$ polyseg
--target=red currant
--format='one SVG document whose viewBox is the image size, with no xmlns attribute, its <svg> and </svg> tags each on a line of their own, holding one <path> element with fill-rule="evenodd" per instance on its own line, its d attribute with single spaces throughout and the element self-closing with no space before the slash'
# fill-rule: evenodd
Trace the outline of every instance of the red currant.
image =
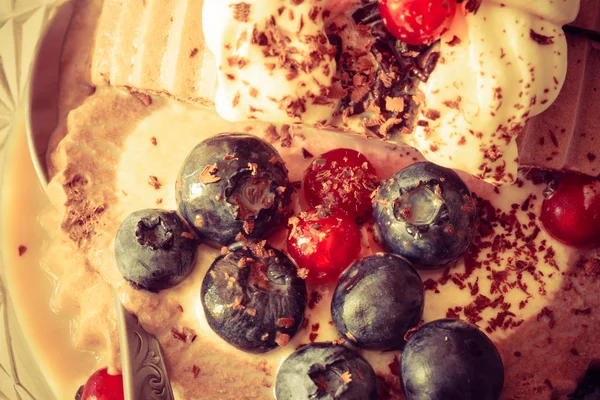
<svg viewBox="0 0 600 400">
<path fill-rule="evenodd" d="M 299 218 L 290 218 L 291 227 L 287 239 L 287 251 L 299 266 L 299 275 L 309 281 L 319 281 L 324 282 L 336 280 L 341 271 L 347 267 L 357 257 L 360 250 L 361 238 L 359 229 L 354 220 L 346 214 L 320 207 L 307 213 L 302 213 Z"/>
<path fill-rule="evenodd" d="M 306 199 L 311 207 L 324 206 L 334 209 L 339 209 L 354 217 L 361 217 L 372 213 L 371 194 L 376 188 L 379 182 L 374 168 L 364 155 L 354 150 L 348 149 L 336 149 L 325 153 L 315 159 L 305 173 L 303 185 Z"/>
<path fill-rule="evenodd" d="M 429 44 L 438 39 L 450 26 L 456 12 L 456 0 L 379 0 L 379 9 L 384 23 L 389 32 L 401 41 L 413 45 L 418 45 Z"/>
<path fill-rule="evenodd" d="M 106 368 L 94 372 L 91 376 L 90 376 L 83 389 L 81 400 L 123 400 L 124 398 L 123 380 L 121 374 L 117 375 L 110 375 Z"/>
<path fill-rule="evenodd" d="M 540 219 L 548 232 L 559 241 L 571 246 L 581 248 L 588 248 L 600 244 L 600 181 L 591 177 L 580 175 L 572 175 L 558 182 L 558 187 L 551 196 L 543 201 Z"/>
</svg>

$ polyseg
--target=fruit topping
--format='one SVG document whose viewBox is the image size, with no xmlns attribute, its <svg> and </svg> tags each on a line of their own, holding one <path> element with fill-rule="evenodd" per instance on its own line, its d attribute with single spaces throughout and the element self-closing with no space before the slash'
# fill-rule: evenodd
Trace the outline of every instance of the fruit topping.
<svg viewBox="0 0 600 400">
<path fill-rule="evenodd" d="M 372 213 L 371 194 L 376 188 L 379 182 L 374 168 L 364 155 L 352 149 L 336 149 L 325 153 L 314 159 L 305 174 L 303 184 L 306 198 L 311 208 L 322 205 L 334 209 L 339 209 L 354 217 L 363 217 Z"/>
<path fill-rule="evenodd" d="M 333 321 L 340 334 L 352 343 L 362 348 L 384 350 L 400 348 L 404 343 L 404 337 L 407 331 L 417 325 L 422 317 L 424 302 L 424 288 L 420 277 L 412 265 L 396 255 L 388 254 L 377 254 L 359 260 L 346 270 L 341 276 L 333 297 L 331 306 Z"/>
<path fill-rule="evenodd" d="M 176 212 L 157 209 L 146 209 L 137 211 L 127 216 L 118 229 L 115 239 L 115 255 L 118 267 L 123 277 L 135 287 L 153 292 L 157 292 L 177 285 L 187 277 L 193 268 L 197 247 L 195 236 Z"/>
<path fill-rule="evenodd" d="M 275 395 L 278 400 L 332 399 L 355 400 L 376 400 L 377 396 L 376 376 L 372 368 L 364 358 L 354 351 L 343 345 L 337 345 L 330 343 L 314 343 L 303 347 L 293 353 L 282 362 L 276 378 Z"/>
<path fill-rule="evenodd" d="M 307 301 L 307 292 L 305 282 L 297 276 L 296 268 L 290 259 L 282 252 L 260 244 L 236 244 L 230 247 L 230 252 L 217 258 L 212 264 L 205 276 L 201 290 L 201 300 L 208 323 L 215 333 L 238 349 L 253 353 L 263 353 L 285 345 L 294 336 L 303 320 Z"/>
<path fill-rule="evenodd" d="M 582 380 L 579 383 L 575 392 L 568 396 L 568 400 L 587 400 L 600 399 L 600 359 L 594 359 L 589 365 Z"/>
<path fill-rule="evenodd" d="M 450 26 L 456 12 L 456 0 L 379 0 L 379 9 L 385 25 L 392 35 L 404 42 L 414 45 L 418 45 L 429 44 L 441 37 L 442 33 L 446 31 Z"/>
<path fill-rule="evenodd" d="M 288 220 L 291 225 L 287 239 L 287 251 L 296 262 L 299 268 L 298 275 L 308 280 L 325 282 L 335 280 L 341 271 L 345 268 L 359 255 L 361 239 L 360 231 L 353 218 L 339 211 L 332 211 L 325 207 L 319 207 L 308 212 L 302 213 L 297 217 L 293 217 Z"/>
<path fill-rule="evenodd" d="M 287 208 L 291 201 L 291 188 L 288 177 L 288 172 L 281 157 L 271 145 L 261 139 L 250 135 L 237 133 L 223 133 L 209 138 L 197 145 L 187 157 L 180 171 L 176 186 L 176 199 L 180 213 L 196 231 L 200 238 L 224 245 L 232 244 L 240 233 L 251 239 L 262 239 L 269 236 L 284 222 Z"/>
<path fill-rule="evenodd" d="M 410 336 L 401 357 L 401 374 L 403 387 L 408 400 L 482 399 L 498 399 L 504 383 L 504 367 L 498 351 L 490 339 L 474 325 L 458 319 L 442 319 L 425 324 Z"/>
<path fill-rule="evenodd" d="M 593 247 L 600 244 L 600 180 L 582 175 L 569 175 L 558 182 L 557 186 L 545 192 L 547 198 L 543 201 L 540 219 L 548 232 L 558 240 L 573 247 L 584 248 Z"/>
<path fill-rule="evenodd" d="M 110 375 L 105 367 L 104 368 L 93 373 L 89 378 L 78 394 L 80 400 L 123 400 L 124 398 L 123 380 L 121 374 L 115 375 Z"/>
<path fill-rule="evenodd" d="M 359 26 L 359 32 L 370 31 L 374 38 L 364 46 L 356 48 L 347 46 L 341 53 L 337 68 L 342 71 L 341 78 L 342 87 L 346 90 L 347 96 L 343 99 L 341 112 L 344 118 L 356 117 L 360 119 L 360 124 L 376 136 L 391 139 L 404 128 L 411 129 L 416 121 L 418 105 L 416 98 L 419 81 L 426 82 L 437 64 L 440 54 L 438 41 L 428 45 L 416 46 L 410 45 L 395 38 L 385 27 L 379 11 L 377 1 L 363 6 L 352 14 L 352 18 Z"/>
<path fill-rule="evenodd" d="M 476 198 L 469 190 L 466 185 L 454 171 L 428 162 L 422 162 L 407 166 L 390 179 L 383 182 L 377 190 L 374 200 L 375 235 L 384 247 L 394 253 L 405 257 L 418 266 L 426 268 L 435 268 L 445 265 L 461 256 L 471 243 L 477 219 Z"/>
</svg>

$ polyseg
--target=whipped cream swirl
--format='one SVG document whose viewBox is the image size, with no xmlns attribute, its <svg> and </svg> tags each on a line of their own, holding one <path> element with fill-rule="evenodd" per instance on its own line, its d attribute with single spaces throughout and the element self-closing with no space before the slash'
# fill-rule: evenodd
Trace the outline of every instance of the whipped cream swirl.
<svg viewBox="0 0 600 400">
<path fill-rule="evenodd" d="M 552 1 L 542 0 L 523 2 L 515 0 L 503 1 L 487 0 L 474 12 L 466 11 L 464 2 L 458 12 L 451 28 L 442 38 L 440 61 L 427 82 L 421 88 L 425 95 L 425 103 L 421 109 L 422 119 L 427 120 L 427 126 L 416 126 L 413 134 L 408 139 L 408 143 L 419 149 L 428 160 L 447 167 L 463 170 L 494 184 L 511 184 L 517 177 L 518 157 L 516 139 L 528 119 L 546 110 L 557 97 L 565 79 L 567 64 L 567 45 L 562 26 L 574 20 L 579 9 L 579 0 Z"/>
<path fill-rule="evenodd" d="M 216 56 L 218 87 L 215 100 L 217 110 L 224 119 L 231 121 L 254 119 L 264 120 L 275 123 L 302 123 L 315 124 L 328 122 L 337 107 L 338 102 L 329 95 L 336 71 L 335 48 L 331 46 L 325 33 L 323 19 L 325 0 L 291 1 L 287 2 L 267 0 L 205 0 L 203 11 L 203 26 L 207 45 Z"/>
<path fill-rule="evenodd" d="M 518 154 L 516 139 L 529 119 L 547 109 L 557 97 L 565 79 L 567 64 L 567 43 L 561 26 L 574 20 L 579 10 L 579 0 L 535 0 L 524 2 L 516 0 L 484 0 L 461 2 L 451 28 L 442 36 L 439 62 L 426 83 L 421 83 L 419 88 L 424 95 L 420 105 L 418 122 L 411 133 L 396 136 L 396 141 L 415 147 L 429 160 L 443 166 L 464 171 L 496 185 L 511 184 L 517 178 Z M 327 40 L 324 17 L 351 13 L 357 6 L 357 0 L 312 0 L 281 2 L 266 0 L 250 0 L 242 3 L 229 0 L 205 0 L 203 12 L 204 31 L 209 48 L 216 54 L 218 70 L 218 88 L 215 101 L 217 112 L 228 121 L 255 119 L 276 123 L 328 124 L 342 126 L 334 87 L 336 70 L 335 51 Z M 352 124 L 345 127 L 359 132 L 362 127 Z"/>
</svg>

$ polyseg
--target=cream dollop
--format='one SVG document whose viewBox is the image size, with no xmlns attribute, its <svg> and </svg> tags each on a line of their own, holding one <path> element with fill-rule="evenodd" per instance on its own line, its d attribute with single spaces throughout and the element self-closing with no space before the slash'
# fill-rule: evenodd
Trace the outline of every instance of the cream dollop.
<svg viewBox="0 0 600 400">
<path fill-rule="evenodd" d="M 205 0 L 203 10 L 203 28 L 208 47 L 216 55 L 218 87 L 215 100 L 216 109 L 223 118 L 230 121 L 257 119 L 277 123 L 302 123 L 314 124 L 328 122 L 337 108 L 339 102 L 330 98 L 329 93 L 336 72 L 335 49 L 330 44 L 325 32 L 323 20 L 324 0 L 309 0 L 298 2 L 286 2 L 267 0 L 248 0 L 241 2 L 234 0 Z"/>
<path fill-rule="evenodd" d="M 535 0 L 524 2 L 516 0 L 502 1 L 484 0 L 476 12 L 467 12 L 463 5 L 459 10 L 451 28 L 442 39 L 440 61 L 427 82 L 421 86 L 427 100 L 420 110 L 422 119 L 427 120 L 427 126 L 417 126 L 407 142 L 419 149 L 428 160 L 444 166 L 465 171 L 494 184 L 510 184 L 517 178 L 518 158 L 516 139 L 527 120 L 547 109 L 557 97 L 565 79 L 567 64 L 567 43 L 561 26 L 574 20 L 578 12 L 579 0 L 554 1 L 550 0 Z"/>
<path fill-rule="evenodd" d="M 424 95 L 419 112 L 419 121 L 412 134 L 400 135 L 397 141 L 417 148 L 428 160 L 447 167 L 464 171 L 486 181 L 499 185 L 512 183 L 517 178 L 518 154 L 516 139 L 528 119 L 546 110 L 557 97 L 565 79 L 567 64 L 567 45 L 562 25 L 574 20 L 579 10 L 579 0 L 552 0 L 510 1 L 484 0 L 473 11 L 473 1 L 461 3 L 451 27 L 442 37 L 439 62 L 427 81 L 419 86 Z M 216 55 L 218 67 L 218 88 L 215 103 L 220 116 L 231 121 L 257 119 L 275 123 L 301 122 L 307 124 L 327 123 L 343 126 L 335 117 L 339 101 L 327 98 L 333 83 L 336 65 L 333 51 L 324 32 L 323 10 L 326 5 L 330 11 L 338 3 L 347 3 L 345 15 L 358 5 L 351 1 L 312 0 L 293 5 L 264 0 L 255 0 L 234 4 L 232 0 L 205 0 L 203 12 L 203 25 L 208 46 Z M 345 124 L 347 129 L 360 131 L 365 128 L 361 125 Z M 294 69 L 290 80 L 290 65 L 303 67 Z"/>
</svg>

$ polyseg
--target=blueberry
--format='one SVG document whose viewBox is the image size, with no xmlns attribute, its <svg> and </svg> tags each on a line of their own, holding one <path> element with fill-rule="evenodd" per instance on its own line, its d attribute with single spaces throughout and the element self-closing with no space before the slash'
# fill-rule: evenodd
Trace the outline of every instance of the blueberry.
<svg viewBox="0 0 600 400">
<path fill-rule="evenodd" d="M 173 287 L 185 279 L 193 269 L 197 246 L 194 234 L 188 230 L 186 224 L 175 212 L 156 209 L 146 209 L 137 211 L 129 215 L 122 223 L 117 232 L 115 240 L 115 254 L 118 267 L 123 277 L 135 287 L 153 292 Z"/>
<path fill-rule="evenodd" d="M 418 266 L 425 268 L 435 268 L 448 264 L 461 256 L 471 243 L 478 215 L 476 208 L 476 197 L 471 193 L 466 185 L 454 171 L 428 162 L 420 162 L 403 169 L 390 179 L 384 181 L 377 190 L 374 200 L 375 237 L 391 252 L 403 256 Z"/>
<path fill-rule="evenodd" d="M 398 256 L 389 254 L 379 254 L 364 258 L 356 262 L 345 271 L 340 278 L 332 300 L 332 313 L 333 321 L 340 334 L 361 348 L 385 350 L 399 348 L 404 342 L 404 336 L 408 330 L 416 326 L 421 320 L 424 303 L 424 291 L 421 279 L 413 266 Z"/>
<path fill-rule="evenodd" d="M 258 245 L 245 245 L 237 244 L 231 247 L 232 251 L 217 258 L 210 267 L 203 281 L 201 291 L 201 300 L 209 326 L 223 339 L 238 349 L 253 353 L 264 353 L 280 346 L 285 346 L 290 338 L 294 336 L 303 320 L 307 301 L 306 282 L 297 276 L 296 267 L 287 256 L 278 250 Z"/>
<path fill-rule="evenodd" d="M 584 376 L 577 386 L 576 391 L 568 396 L 568 400 L 589 400 L 600 399 L 600 359 L 594 359 L 588 366 Z"/>
<path fill-rule="evenodd" d="M 276 379 L 275 394 L 277 400 L 302 400 L 311 399 L 344 400 L 373 400 L 377 399 L 376 375 L 369 363 L 359 354 L 343 345 L 337 345 L 330 343 L 313 343 L 299 349 L 286 358 L 279 368 Z"/>
<path fill-rule="evenodd" d="M 251 135 L 236 133 L 224 133 L 207 139 L 196 146 L 187 157 L 179 173 L 176 185 L 176 196 L 179 212 L 196 231 L 200 238 L 223 245 L 230 245 L 241 232 L 249 239 L 262 239 L 268 237 L 284 222 L 287 208 L 291 202 L 291 188 L 288 177 L 288 172 L 281 157 L 271 145 L 260 139 Z"/>
<path fill-rule="evenodd" d="M 401 357 L 401 372 L 403 387 L 408 400 L 491 400 L 499 398 L 504 382 L 504 370 L 502 361 L 496 348 L 490 339 L 474 325 L 458 319 L 442 319 L 425 324 L 409 338 Z"/>
</svg>

